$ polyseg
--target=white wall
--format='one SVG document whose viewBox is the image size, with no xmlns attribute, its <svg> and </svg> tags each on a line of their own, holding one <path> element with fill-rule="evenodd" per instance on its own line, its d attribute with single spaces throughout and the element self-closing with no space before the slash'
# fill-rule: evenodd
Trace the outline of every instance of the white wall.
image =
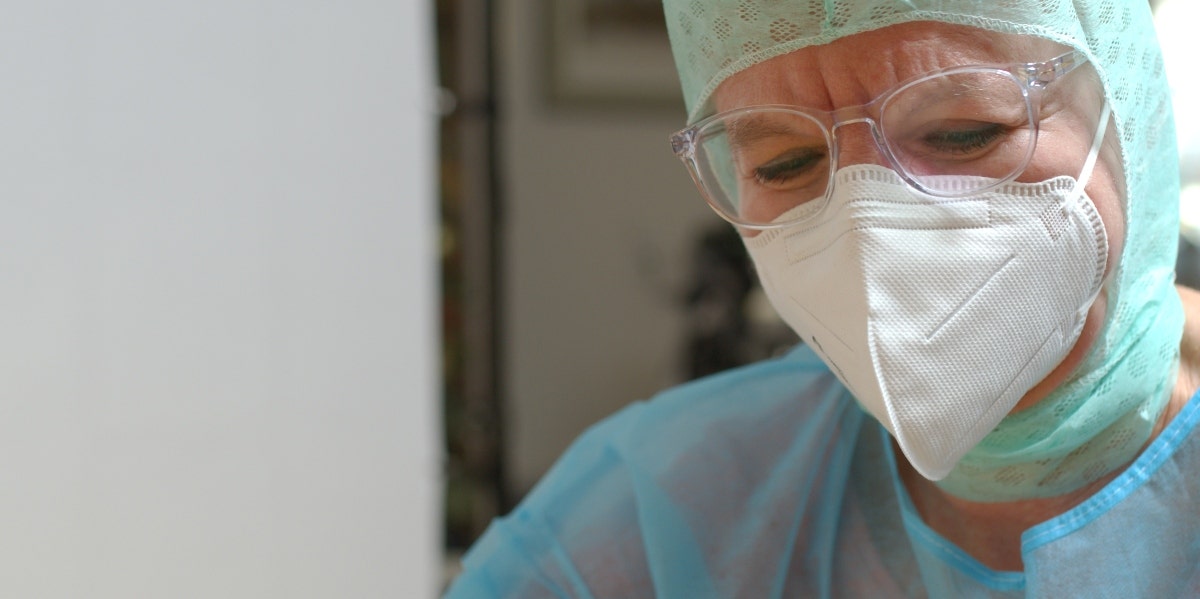
<svg viewBox="0 0 1200 599">
<path fill-rule="evenodd" d="M 198 2 L 40 0 L 3 3 L 0 21 L 0 527 L 0 597 L 38 597 L 422 597 L 436 593 L 437 548 L 434 327 L 432 63 L 428 2 L 209 0 Z"/>
<path fill-rule="evenodd" d="M 1200 16 L 1200 6 L 1193 0 L 1159 0 L 1155 18 L 1155 23 L 1162 49 L 1165 66 L 1172 89 L 1175 108 L 1174 114 L 1183 174 L 1185 184 L 1200 181 L 1200 114 L 1193 108 L 1200 99 L 1200 83 L 1194 75 L 1194 65 L 1191 61 L 1195 54 L 1197 46 L 1193 25 Z"/>
<path fill-rule="evenodd" d="M 682 360 L 684 325 L 679 299 L 690 268 L 690 254 L 696 231 L 717 221 L 695 189 L 681 163 L 671 153 L 667 137 L 685 124 L 683 111 L 633 107 L 574 109 L 548 106 L 543 93 L 543 70 L 553 51 L 545 45 L 546 4 L 535 0 L 509 0 L 500 3 L 501 173 L 506 202 L 505 323 L 507 337 L 504 355 L 508 469 L 514 489 L 526 491 L 584 428 L 630 402 L 647 396 L 679 379 Z"/>
</svg>

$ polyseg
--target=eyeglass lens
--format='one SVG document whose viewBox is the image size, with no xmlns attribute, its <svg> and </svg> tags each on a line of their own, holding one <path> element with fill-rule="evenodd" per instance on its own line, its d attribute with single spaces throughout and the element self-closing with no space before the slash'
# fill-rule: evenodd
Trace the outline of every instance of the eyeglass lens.
<svg viewBox="0 0 1200 599">
<path fill-rule="evenodd" d="M 970 70 L 939 75 L 910 84 L 883 100 L 875 120 L 894 165 L 923 191 L 965 193 L 1016 174 L 1027 162 L 1036 134 L 1023 86 L 1008 72 L 996 70 Z M 811 214 L 814 210 L 795 210 L 800 205 L 824 199 L 835 166 L 831 145 L 834 134 L 815 116 L 784 108 L 763 108 L 734 113 L 712 122 L 699 131 L 695 158 L 699 179 L 717 208 L 740 223 L 768 225 L 787 213 L 789 221 Z"/>
</svg>

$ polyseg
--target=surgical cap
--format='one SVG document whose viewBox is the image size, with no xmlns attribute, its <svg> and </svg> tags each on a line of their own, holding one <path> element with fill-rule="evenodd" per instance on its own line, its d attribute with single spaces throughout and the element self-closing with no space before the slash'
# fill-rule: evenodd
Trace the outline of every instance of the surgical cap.
<svg viewBox="0 0 1200 599">
<path fill-rule="evenodd" d="M 1078 370 L 1059 391 L 1087 398 L 1080 390 L 1127 385 L 1120 395 L 1139 402 L 1146 398 L 1146 380 L 1174 381 L 1183 317 L 1182 306 L 1173 285 L 1178 235 L 1179 172 L 1169 90 L 1147 0 L 664 0 L 665 17 L 691 123 L 713 113 L 712 95 L 719 85 L 733 74 L 771 58 L 806 47 L 825 44 L 850 35 L 914 21 L 934 21 L 1051 40 L 1086 53 L 1095 67 L 1112 108 L 1125 175 L 1125 241 L 1116 269 L 1107 284 L 1108 306 L 1104 329 Z"/>
</svg>

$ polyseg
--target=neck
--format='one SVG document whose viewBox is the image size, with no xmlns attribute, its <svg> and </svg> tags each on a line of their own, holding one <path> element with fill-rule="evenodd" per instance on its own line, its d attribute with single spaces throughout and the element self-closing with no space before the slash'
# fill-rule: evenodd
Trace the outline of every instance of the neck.
<svg viewBox="0 0 1200 599">
<path fill-rule="evenodd" d="M 1022 571 L 1021 538 L 1023 532 L 1033 526 L 1062 514 L 1085 501 L 1119 474 L 1122 468 L 1082 488 L 1062 496 L 1009 502 L 990 503 L 969 501 L 950 495 L 915 471 L 894 446 L 899 473 L 918 513 L 929 527 L 986 566 L 998 571 Z M 1200 387 L 1200 293 L 1186 288 L 1178 288 L 1185 309 L 1186 321 L 1180 349 L 1180 367 L 1170 401 L 1157 421 L 1151 436 L 1151 441 L 1158 436 Z"/>
<path fill-rule="evenodd" d="M 1083 502 L 1118 474 L 1113 473 L 1077 491 L 1062 496 L 1009 502 L 987 503 L 970 501 L 950 495 L 915 471 L 902 456 L 897 447 L 895 451 L 901 478 L 919 515 L 930 528 L 989 568 L 999 571 L 1022 571 L 1021 538 L 1023 532 L 1033 526 L 1063 513 Z"/>
</svg>

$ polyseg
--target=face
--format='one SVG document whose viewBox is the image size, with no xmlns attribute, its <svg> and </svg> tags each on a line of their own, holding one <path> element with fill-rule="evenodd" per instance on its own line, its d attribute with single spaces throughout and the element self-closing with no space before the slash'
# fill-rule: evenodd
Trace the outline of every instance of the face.
<svg viewBox="0 0 1200 599">
<path fill-rule="evenodd" d="M 992 33 L 967 27 L 920 21 L 847 37 L 826 45 L 806 48 L 751 66 L 724 81 L 713 96 L 717 111 L 769 104 L 791 105 L 822 111 L 833 111 L 864 105 L 904 81 L 937 70 L 959 66 L 1040 62 L 1064 53 L 1067 48 L 1046 40 Z M 1049 86 L 1042 97 L 1037 145 L 1028 167 L 1016 179 L 1022 182 L 1044 181 L 1060 175 L 1079 176 L 1094 139 L 1104 97 L 1094 70 L 1087 64 Z M 1114 270 L 1124 236 L 1124 187 L 1115 129 L 1110 122 L 1102 150 L 1086 189 L 1106 228 L 1109 243 L 1108 274 Z M 1103 291 L 1091 308 L 1080 339 L 1060 365 L 1021 399 L 1016 411 L 1033 404 L 1063 382 L 1076 367 L 1094 341 L 1104 321 L 1106 303 Z M 849 123 L 835 129 L 838 168 L 865 163 L 895 168 L 877 146 L 867 123 Z"/>
</svg>

